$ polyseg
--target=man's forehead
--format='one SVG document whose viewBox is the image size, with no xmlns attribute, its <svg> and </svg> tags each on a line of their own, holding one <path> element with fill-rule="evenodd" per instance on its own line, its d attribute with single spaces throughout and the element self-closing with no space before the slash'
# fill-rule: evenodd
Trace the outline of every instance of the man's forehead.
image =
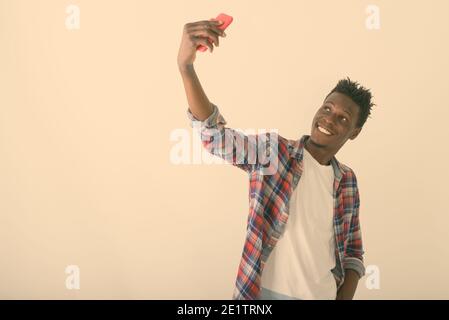
<svg viewBox="0 0 449 320">
<path fill-rule="evenodd" d="M 351 114 L 352 114 L 358 110 L 358 107 L 352 99 L 343 94 L 336 92 L 334 92 L 325 99 L 325 103 L 330 103 L 341 107 L 345 110 Z"/>
</svg>

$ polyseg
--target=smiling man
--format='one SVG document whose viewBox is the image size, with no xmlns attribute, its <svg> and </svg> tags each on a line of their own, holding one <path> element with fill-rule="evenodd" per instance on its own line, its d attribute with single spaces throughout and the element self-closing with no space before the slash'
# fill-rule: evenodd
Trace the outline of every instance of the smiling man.
<svg viewBox="0 0 449 320">
<path fill-rule="evenodd" d="M 360 132 L 365 121 L 371 109 L 369 92 L 363 90 L 363 88 L 357 88 L 357 83 L 351 82 L 349 78 L 346 80 L 341 80 L 326 98 L 323 104 L 318 110 L 313 120 L 311 133 L 311 137 L 306 142 L 306 148 L 321 165 L 329 165 L 331 159 L 346 142 L 349 139 L 354 140 Z M 353 100 L 357 100 L 364 107 L 361 107 Z"/>
<path fill-rule="evenodd" d="M 193 127 L 199 128 L 203 146 L 208 152 L 223 159 L 246 172 L 249 178 L 249 209 L 246 238 L 237 274 L 233 299 L 353 299 L 359 279 L 365 274 L 362 240 L 359 219 L 360 199 L 356 177 L 352 169 L 337 160 L 335 156 L 346 141 L 356 139 L 371 112 L 371 92 L 348 78 L 340 80 L 326 97 L 314 117 L 310 135 L 303 135 L 300 139 L 292 140 L 276 135 L 276 143 L 269 145 L 269 152 L 276 155 L 276 166 L 268 162 L 268 167 L 275 170 L 265 170 L 267 164 L 250 161 L 250 151 L 265 146 L 266 138 L 272 134 L 247 135 L 225 126 L 226 122 L 216 105 L 209 101 L 202 88 L 193 66 L 198 45 L 205 45 L 213 52 L 213 43 L 218 47 L 219 36 L 225 36 L 223 31 L 218 28 L 220 22 L 208 20 L 185 24 L 177 59 L 189 106 L 187 113 Z"/>
<path fill-rule="evenodd" d="M 355 175 L 350 168 L 337 161 L 335 155 L 348 139 L 352 140 L 357 137 L 369 115 L 372 105 L 370 92 L 348 78 L 339 81 L 335 88 L 331 90 L 314 116 L 310 135 L 305 135 L 299 140 L 297 153 L 302 169 L 299 174 L 293 170 L 293 175 L 299 175 L 299 182 L 294 182 L 293 190 L 286 201 L 289 214 L 288 221 L 281 232 L 280 237 L 276 238 L 276 246 L 271 251 L 266 263 L 261 261 L 264 268 L 261 278 L 261 288 L 260 299 L 353 299 L 359 279 L 364 275 L 363 252 L 359 216 L 360 199 Z"/>
</svg>

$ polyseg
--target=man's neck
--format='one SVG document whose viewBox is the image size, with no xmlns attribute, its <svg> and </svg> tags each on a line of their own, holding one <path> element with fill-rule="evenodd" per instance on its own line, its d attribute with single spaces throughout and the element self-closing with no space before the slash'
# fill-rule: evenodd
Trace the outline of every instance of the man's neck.
<svg viewBox="0 0 449 320">
<path fill-rule="evenodd" d="M 305 147 L 308 152 L 312 155 L 314 159 L 322 165 L 329 165 L 331 164 L 330 160 L 332 159 L 336 152 L 329 151 L 329 150 L 324 147 L 314 144 L 309 137 L 305 143 Z"/>
</svg>

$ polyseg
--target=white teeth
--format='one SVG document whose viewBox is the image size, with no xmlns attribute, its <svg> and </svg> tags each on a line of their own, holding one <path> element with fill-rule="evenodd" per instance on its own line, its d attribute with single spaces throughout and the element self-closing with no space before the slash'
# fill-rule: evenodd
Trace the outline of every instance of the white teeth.
<svg viewBox="0 0 449 320">
<path fill-rule="evenodd" d="M 319 131 L 327 135 L 331 135 L 331 133 L 325 129 L 319 126 L 318 127 Z"/>
</svg>

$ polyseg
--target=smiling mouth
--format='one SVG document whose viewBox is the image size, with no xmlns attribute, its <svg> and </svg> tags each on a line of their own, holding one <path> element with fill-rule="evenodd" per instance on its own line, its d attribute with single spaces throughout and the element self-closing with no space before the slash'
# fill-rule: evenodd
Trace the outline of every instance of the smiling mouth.
<svg viewBox="0 0 449 320">
<path fill-rule="evenodd" d="M 318 124 L 317 123 L 317 127 L 318 131 L 319 131 L 325 135 L 330 136 L 334 135 L 329 131 L 326 129 L 322 127 Z"/>
</svg>

